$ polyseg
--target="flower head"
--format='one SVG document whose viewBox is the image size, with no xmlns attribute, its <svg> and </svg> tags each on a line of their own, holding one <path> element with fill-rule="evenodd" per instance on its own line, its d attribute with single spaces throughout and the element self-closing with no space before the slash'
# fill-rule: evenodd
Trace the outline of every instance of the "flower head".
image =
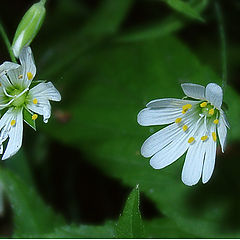
<svg viewBox="0 0 240 240">
<path fill-rule="evenodd" d="M 53 85 L 51 82 L 42 82 L 30 89 L 30 85 L 34 84 L 33 80 L 36 73 L 36 68 L 33 57 L 32 52 L 30 47 L 25 47 L 20 53 L 19 58 L 21 65 L 10 62 L 4 62 L 0 67 L 0 110 L 5 112 L 0 121 L 0 154 L 3 154 L 3 143 L 9 138 L 7 146 L 2 159 L 3 160 L 8 158 L 15 154 L 20 148 L 22 144 L 23 126 L 23 120 L 32 127 L 35 128 L 35 121 L 39 115 L 42 115 L 45 123 L 47 122 L 51 114 L 51 106 L 49 100 L 57 101 L 61 101 L 61 95 Z"/>
<path fill-rule="evenodd" d="M 200 85 L 188 83 L 181 84 L 181 86 L 186 96 L 196 100 L 188 100 L 169 98 L 153 100 L 147 104 L 146 108 L 139 112 L 138 117 L 138 123 L 143 126 L 161 125 L 170 124 L 170 125 L 162 129 L 151 136 L 143 143 L 141 150 L 141 154 L 145 157 L 151 157 L 150 164 L 154 169 L 161 169 L 171 164 L 183 155 L 187 151 L 182 173 L 182 181 L 189 186 L 197 184 L 202 175 L 202 182 L 205 183 L 210 179 L 214 169 L 216 153 L 217 138 L 219 140 L 223 153 L 227 133 L 228 123 L 225 114 L 221 108 L 223 95 L 222 88 L 214 83 L 210 83 L 206 87 Z"/>
</svg>

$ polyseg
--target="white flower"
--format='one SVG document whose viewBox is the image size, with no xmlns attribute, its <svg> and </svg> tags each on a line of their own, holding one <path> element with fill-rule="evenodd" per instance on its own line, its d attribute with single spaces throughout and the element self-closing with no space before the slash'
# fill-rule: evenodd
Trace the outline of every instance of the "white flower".
<svg viewBox="0 0 240 240">
<path fill-rule="evenodd" d="M 186 157 L 182 172 L 182 179 L 183 183 L 190 186 L 197 184 L 202 175 L 202 182 L 207 183 L 213 173 L 215 162 L 216 154 L 217 134 L 223 153 L 227 132 L 228 122 L 222 109 L 221 109 L 223 94 L 221 87 L 214 83 L 210 83 L 205 87 L 200 85 L 188 83 L 181 84 L 184 93 L 189 97 L 197 100 L 188 100 L 168 98 L 153 100 L 146 105 L 146 108 L 139 112 L 138 117 L 138 123 L 143 126 L 161 125 L 170 124 L 170 125 L 162 129 L 151 136 L 143 143 L 141 150 L 141 154 L 145 157 L 151 157 L 150 164 L 154 169 L 161 169 L 171 164 L 183 155 L 187 151 Z"/>
<path fill-rule="evenodd" d="M 39 115 L 43 115 L 44 122 L 47 122 L 51 114 L 51 108 L 49 100 L 57 101 L 61 101 L 61 95 L 53 85 L 51 82 L 42 82 L 30 89 L 31 83 L 34 84 L 32 81 L 36 73 L 36 68 L 33 57 L 32 52 L 30 47 L 25 47 L 21 52 L 19 58 L 21 65 L 10 62 L 4 62 L 0 67 L 0 110 L 6 111 L 0 120 L 0 154 L 3 154 L 3 142 L 9 138 L 6 149 L 2 158 L 3 161 L 15 154 L 20 148 L 22 144 L 23 128 L 23 120 L 34 128 L 35 121 Z"/>
</svg>

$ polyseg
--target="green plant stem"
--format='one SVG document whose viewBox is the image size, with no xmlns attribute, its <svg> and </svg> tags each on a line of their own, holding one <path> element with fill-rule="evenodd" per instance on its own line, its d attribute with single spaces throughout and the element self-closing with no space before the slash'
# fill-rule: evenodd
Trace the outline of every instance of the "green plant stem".
<svg viewBox="0 0 240 240">
<path fill-rule="evenodd" d="M 13 62 L 17 63 L 17 61 L 12 50 L 10 42 L 5 31 L 1 22 L 0 23 L 0 35 L 1 35 L 6 46 L 10 55 L 10 57 L 12 61 Z"/>
<path fill-rule="evenodd" d="M 222 12 L 220 6 L 218 2 L 215 2 L 215 6 L 217 18 L 219 28 L 219 32 L 221 45 L 221 52 L 222 70 L 222 84 L 223 90 L 227 85 L 227 61 L 226 44 L 226 40 L 225 33 L 224 29 L 223 20 Z"/>
</svg>

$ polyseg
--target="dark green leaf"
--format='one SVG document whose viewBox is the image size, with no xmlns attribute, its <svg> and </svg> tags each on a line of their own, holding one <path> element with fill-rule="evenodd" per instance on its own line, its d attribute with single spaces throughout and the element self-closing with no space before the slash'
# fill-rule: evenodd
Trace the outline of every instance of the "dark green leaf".
<svg viewBox="0 0 240 240">
<path fill-rule="evenodd" d="M 41 234 L 53 231 L 53 229 L 64 224 L 63 219 L 59 216 L 55 215 L 51 208 L 45 205 L 38 195 L 31 186 L 27 185 L 19 177 L 15 175 L 7 169 L 1 168 L 0 171 L 0 181 L 4 184 L 4 188 L 9 199 L 11 203 L 11 205 L 14 215 L 14 223 L 15 227 L 14 234 L 15 237 L 20 237 L 26 234 Z"/>
<path fill-rule="evenodd" d="M 127 200 L 122 214 L 119 218 L 118 222 L 115 229 L 115 237 L 118 238 L 144 238 L 144 228 L 139 207 L 139 189 L 138 184 L 135 189 L 133 189 L 129 196 Z"/>
<path fill-rule="evenodd" d="M 202 21 L 204 21 L 202 17 L 200 16 L 199 12 L 195 10 L 195 9 L 191 7 L 191 5 L 186 2 L 185 2 L 181 0 L 162 0 L 165 2 L 172 8 L 177 11 L 191 18 L 196 19 Z"/>
<path fill-rule="evenodd" d="M 135 0 L 127 0 L 115 1 L 109 0 L 105 0 L 100 2 L 100 5 L 96 12 L 88 21 L 86 25 L 82 30 L 82 34 L 92 34 L 96 35 L 108 34 L 112 34 L 116 32 L 127 14 L 129 9 L 134 1 Z"/>
<path fill-rule="evenodd" d="M 86 225 L 78 225 L 80 226 L 74 225 L 68 225 L 57 228 L 52 232 L 39 235 L 40 234 L 34 235 L 36 234 L 26 234 L 20 237 L 29 238 L 79 238 L 113 238 L 113 223 L 109 222 L 108 222 L 102 226 Z"/>
</svg>

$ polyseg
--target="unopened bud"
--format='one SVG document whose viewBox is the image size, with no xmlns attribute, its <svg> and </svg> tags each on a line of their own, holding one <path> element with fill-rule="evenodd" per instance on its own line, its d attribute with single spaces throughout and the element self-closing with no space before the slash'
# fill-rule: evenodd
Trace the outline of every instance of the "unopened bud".
<svg viewBox="0 0 240 240">
<path fill-rule="evenodd" d="M 30 9 L 26 12 L 19 24 L 15 34 L 12 46 L 13 51 L 15 56 L 18 57 L 20 52 L 22 48 L 29 45 L 37 34 L 40 29 L 43 22 L 45 16 L 46 10 L 44 6 L 46 0 L 41 0 L 41 1 L 37 3 L 32 5 Z"/>
</svg>

